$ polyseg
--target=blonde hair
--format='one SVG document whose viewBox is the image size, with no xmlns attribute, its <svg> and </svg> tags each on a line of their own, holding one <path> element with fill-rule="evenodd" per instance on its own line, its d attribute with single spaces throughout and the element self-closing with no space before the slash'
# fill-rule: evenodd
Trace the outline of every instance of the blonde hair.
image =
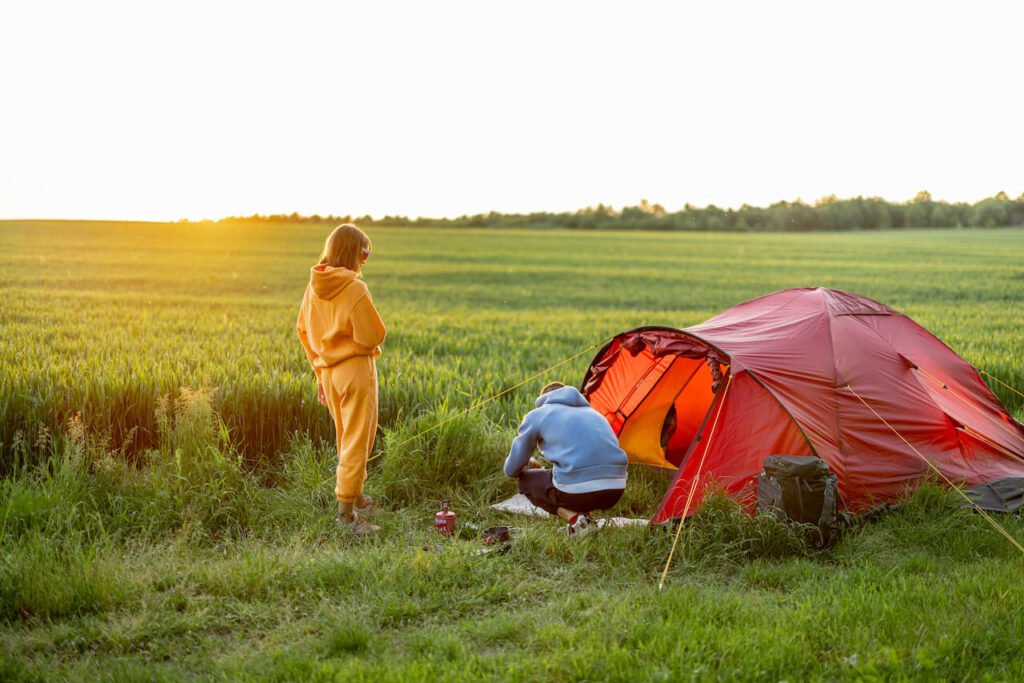
<svg viewBox="0 0 1024 683">
<path fill-rule="evenodd" d="M 335 228 L 327 238 L 319 262 L 333 267 L 342 267 L 360 273 L 363 260 L 363 249 L 370 250 L 372 246 L 369 237 L 353 224 L 344 224 Z"/>
<path fill-rule="evenodd" d="M 561 388 L 565 387 L 566 385 L 558 381 L 554 381 L 547 384 L 543 387 L 541 391 L 541 395 L 543 395 Z"/>
</svg>

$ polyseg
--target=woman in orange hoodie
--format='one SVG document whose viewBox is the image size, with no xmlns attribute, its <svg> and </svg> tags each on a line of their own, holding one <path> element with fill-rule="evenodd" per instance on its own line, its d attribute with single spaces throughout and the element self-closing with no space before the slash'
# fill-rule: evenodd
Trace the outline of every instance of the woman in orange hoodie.
<svg viewBox="0 0 1024 683">
<path fill-rule="evenodd" d="M 336 228 L 327 239 L 318 264 L 314 266 L 302 302 L 297 322 L 298 335 L 318 380 L 318 398 L 329 410 L 336 426 L 338 457 L 336 495 L 338 502 L 338 523 L 361 534 L 380 529 L 368 523 L 367 518 L 378 507 L 372 499 L 363 495 L 367 459 L 373 445 L 377 425 L 378 387 L 375 361 L 386 333 L 384 325 L 372 302 L 367 286 L 359 278 L 361 267 L 371 255 L 371 243 L 367 236 L 355 226 L 346 224 Z"/>
</svg>

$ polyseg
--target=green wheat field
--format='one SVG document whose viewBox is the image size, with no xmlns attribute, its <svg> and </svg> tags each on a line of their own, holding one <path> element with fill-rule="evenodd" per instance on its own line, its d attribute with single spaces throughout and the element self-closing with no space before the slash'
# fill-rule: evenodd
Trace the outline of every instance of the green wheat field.
<svg viewBox="0 0 1024 683">
<path fill-rule="evenodd" d="M 382 501 L 381 534 L 363 541 L 334 528 L 332 426 L 294 332 L 296 312 L 312 265 L 331 226 L 0 221 L 0 680 L 625 680 L 1024 680 L 1023 554 L 952 494 L 927 484 L 893 513 L 856 523 L 834 549 L 814 551 L 798 529 L 738 513 L 729 501 L 715 497 L 683 530 L 663 591 L 657 588 L 673 537 L 645 527 L 606 530 L 575 543 L 562 538 L 555 520 L 511 518 L 488 507 L 515 490 L 499 469 L 519 421 L 546 380 L 577 384 L 600 344 L 613 334 L 645 323 L 685 328 L 755 296 L 790 287 L 827 286 L 866 295 L 913 317 L 969 362 L 1024 392 L 1024 229 L 868 231 L 824 234 L 544 231 L 376 228 L 364 278 L 389 329 L 379 363 L 380 428 L 366 491 Z M 669 481 L 661 471 L 631 466 L 627 495 L 609 515 L 650 517 Z M 475 530 L 498 522 L 514 526 L 514 541 L 506 554 L 481 553 Z M 433 514 L 441 498 L 452 498 L 461 536 L 446 541 L 433 532 Z M 1024 416 L 1024 398 L 991 380 L 993 390 L 1019 420 Z M 997 522 L 1024 543 L 1021 517 L 999 516 Z M 469 412 L 464 411 L 575 355 L 574 359 Z"/>
</svg>

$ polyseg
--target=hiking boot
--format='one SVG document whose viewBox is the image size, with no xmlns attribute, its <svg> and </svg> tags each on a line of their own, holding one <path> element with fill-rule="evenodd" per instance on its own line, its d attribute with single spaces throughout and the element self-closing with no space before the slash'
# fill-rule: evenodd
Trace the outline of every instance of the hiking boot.
<svg viewBox="0 0 1024 683">
<path fill-rule="evenodd" d="M 379 506 L 374 499 L 368 496 L 364 496 L 365 507 L 361 507 L 354 505 L 355 512 L 359 515 L 368 517 L 378 510 Z"/>
<path fill-rule="evenodd" d="M 570 522 L 565 528 L 564 533 L 566 537 L 571 537 L 578 538 L 595 532 L 598 528 L 596 523 L 592 518 L 587 515 L 580 514 L 575 517 L 574 521 Z"/>
<path fill-rule="evenodd" d="M 343 516 L 339 515 L 335 520 L 336 524 L 341 528 L 347 531 L 350 531 L 358 535 L 364 535 L 379 531 L 381 527 L 371 524 L 358 513 L 354 513 L 351 519 L 347 519 Z"/>
</svg>

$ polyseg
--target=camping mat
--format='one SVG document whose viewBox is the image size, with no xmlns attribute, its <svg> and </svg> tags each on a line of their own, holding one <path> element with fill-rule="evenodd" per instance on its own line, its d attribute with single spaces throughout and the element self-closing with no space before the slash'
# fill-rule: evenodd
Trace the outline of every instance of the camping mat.
<svg viewBox="0 0 1024 683">
<path fill-rule="evenodd" d="M 516 494 L 508 499 L 489 506 L 493 509 L 518 514 L 523 514 L 537 516 L 551 516 L 547 512 L 535 506 L 522 494 Z M 643 519 L 620 517 L 602 518 L 597 519 L 598 529 L 607 526 L 647 525 L 649 520 Z"/>
</svg>

